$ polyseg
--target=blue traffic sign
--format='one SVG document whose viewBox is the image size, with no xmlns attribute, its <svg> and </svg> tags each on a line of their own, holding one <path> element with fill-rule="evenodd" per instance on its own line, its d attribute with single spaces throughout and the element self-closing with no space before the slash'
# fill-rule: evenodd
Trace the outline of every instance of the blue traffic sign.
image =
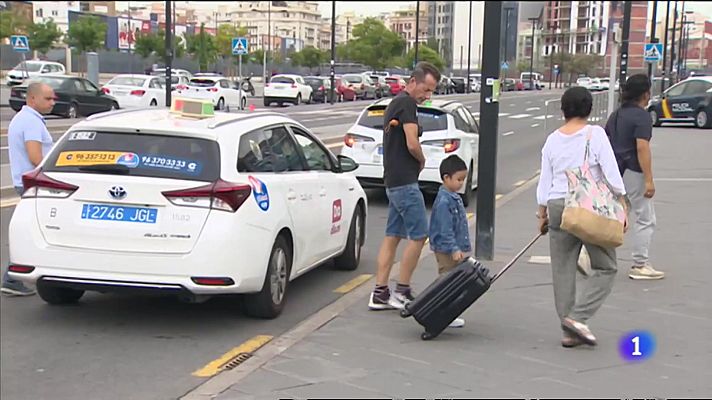
<svg viewBox="0 0 712 400">
<path fill-rule="evenodd" d="M 233 38 L 232 41 L 232 54 L 235 55 L 247 55 L 248 53 L 248 43 L 247 38 L 243 37 L 239 37 L 237 38 Z"/>
<path fill-rule="evenodd" d="M 509 66 L 507 62 L 505 61 L 504 61 L 501 66 L 501 69 L 506 70 L 508 70 Z"/>
<path fill-rule="evenodd" d="M 653 63 L 662 61 L 663 57 L 663 43 L 646 43 L 644 50 L 644 61 L 647 62 Z"/>
<path fill-rule="evenodd" d="M 30 51 L 29 42 L 28 37 L 23 35 L 11 35 L 10 41 L 14 51 L 19 52 L 25 53 Z"/>
</svg>

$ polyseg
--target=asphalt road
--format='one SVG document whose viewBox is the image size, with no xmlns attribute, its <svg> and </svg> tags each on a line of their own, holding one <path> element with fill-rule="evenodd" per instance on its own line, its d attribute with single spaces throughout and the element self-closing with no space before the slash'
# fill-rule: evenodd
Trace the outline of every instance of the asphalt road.
<svg viewBox="0 0 712 400">
<path fill-rule="evenodd" d="M 50 307 L 37 298 L 0 298 L 0 368 L 2 372 L 0 395 L 3 399 L 78 398 L 107 399 L 163 399 L 179 397 L 205 380 L 191 375 L 191 373 L 256 335 L 277 336 L 341 296 L 335 289 L 361 274 L 374 274 L 376 257 L 386 220 L 387 203 L 383 190 L 369 190 L 369 213 L 367 223 L 367 237 L 360 268 L 353 272 L 336 271 L 327 264 L 299 278 L 290 285 L 286 309 L 278 319 L 269 321 L 249 319 L 240 313 L 240 297 L 216 298 L 202 304 L 183 304 L 172 298 L 111 295 L 88 293 L 77 306 Z M 541 147 L 546 137 L 542 120 L 534 118 L 543 114 L 544 101 L 561 94 L 545 92 L 504 93 L 500 105 L 501 111 L 497 193 L 505 194 L 533 175 L 538 167 Z M 310 105 L 277 109 L 299 120 L 324 138 L 343 136 L 366 101 L 333 106 Z M 8 261 L 7 228 L 14 206 L 0 208 L 0 261 L 4 270 Z M 461 100 L 476 113 L 479 109 L 479 95 L 463 96 L 450 96 Z"/>
</svg>

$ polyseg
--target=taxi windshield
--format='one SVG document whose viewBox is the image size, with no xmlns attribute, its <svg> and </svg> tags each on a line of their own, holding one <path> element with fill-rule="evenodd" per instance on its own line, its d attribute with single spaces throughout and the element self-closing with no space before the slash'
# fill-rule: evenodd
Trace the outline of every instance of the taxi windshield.
<svg viewBox="0 0 712 400">
<path fill-rule="evenodd" d="M 447 129 L 447 115 L 442 111 L 434 109 L 424 108 L 418 108 L 418 121 L 423 132 L 445 130 Z M 372 106 L 359 118 L 358 125 L 374 129 L 382 130 L 386 106 Z"/>
<path fill-rule="evenodd" d="M 71 172 L 109 174 L 120 172 L 124 175 L 211 182 L 218 179 L 220 171 L 219 161 L 220 157 L 217 142 L 199 138 L 160 135 L 108 132 L 77 131 L 69 133 L 60 141 L 43 166 L 43 170 L 49 172 Z"/>
<path fill-rule="evenodd" d="M 39 72 L 42 66 L 42 63 L 34 62 L 21 62 L 21 63 L 17 65 L 14 69 L 18 71 L 21 70 L 31 72 Z"/>
</svg>

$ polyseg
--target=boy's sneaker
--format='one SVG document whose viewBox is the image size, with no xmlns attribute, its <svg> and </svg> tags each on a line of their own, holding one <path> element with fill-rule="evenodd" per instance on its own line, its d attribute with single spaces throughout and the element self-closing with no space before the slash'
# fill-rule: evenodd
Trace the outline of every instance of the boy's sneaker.
<svg viewBox="0 0 712 400">
<path fill-rule="evenodd" d="M 656 280 L 664 278 L 664 272 L 655 270 L 653 267 L 648 264 L 641 267 L 635 266 L 631 268 L 629 274 L 628 274 L 631 279 L 640 280 Z"/>
<path fill-rule="evenodd" d="M 392 307 L 400 310 L 404 309 L 406 304 L 414 300 L 411 289 L 406 290 L 401 292 L 396 290 L 390 298 L 389 303 Z"/>
<path fill-rule="evenodd" d="M 369 309 L 374 311 L 385 310 L 390 310 L 394 309 L 390 302 L 392 298 L 389 291 L 387 290 L 380 293 L 375 292 L 375 291 L 371 294 L 369 302 Z"/>
<path fill-rule="evenodd" d="M 448 326 L 450 328 L 459 328 L 464 327 L 465 323 L 465 320 L 461 318 L 457 318 L 451 322 Z"/>
</svg>

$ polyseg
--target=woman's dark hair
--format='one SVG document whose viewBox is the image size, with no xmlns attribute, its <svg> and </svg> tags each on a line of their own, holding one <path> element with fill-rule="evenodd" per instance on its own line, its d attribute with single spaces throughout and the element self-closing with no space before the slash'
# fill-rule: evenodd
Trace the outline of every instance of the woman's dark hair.
<svg viewBox="0 0 712 400">
<path fill-rule="evenodd" d="M 629 77 L 624 84 L 621 84 L 622 92 L 621 98 L 623 103 L 632 102 L 637 102 L 641 100 L 645 94 L 649 92 L 651 88 L 651 86 L 648 75 L 642 74 L 637 74 Z"/>
<path fill-rule="evenodd" d="M 573 87 L 566 90 L 561 99 L 561 109 L 566 120 L 574 118 L 586 118 L 591 114 L 593 100 L 590 92 L 587 88 L 576 86 L 578 87 Z"/>
</svg>

